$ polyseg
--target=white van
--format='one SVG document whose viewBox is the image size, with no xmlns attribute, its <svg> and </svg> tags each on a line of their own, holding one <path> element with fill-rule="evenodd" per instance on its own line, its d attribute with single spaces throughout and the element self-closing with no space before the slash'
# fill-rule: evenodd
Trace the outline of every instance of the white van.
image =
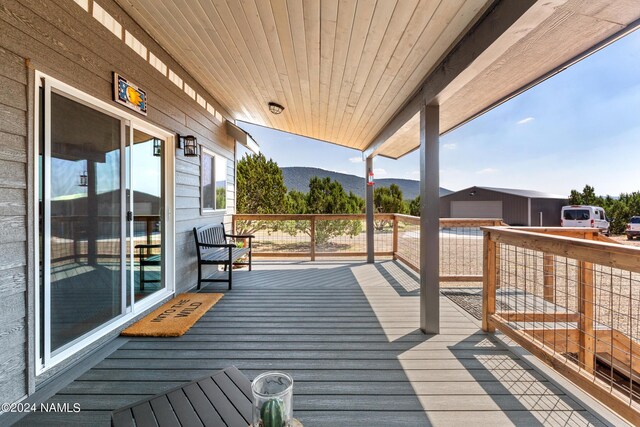
<svg viewBox="0 0 640 427">
<path fill-rule="evenodd" d="M 566 227 L 583 227 L 598 228 L 604 235 L 609 235 L 609 230 L 610 224 L 603 208 L 597 206 L 577 205 L 573 205 L 569 206 L 563 206 L 561 212 L 561 226 Z"/>
</svg>

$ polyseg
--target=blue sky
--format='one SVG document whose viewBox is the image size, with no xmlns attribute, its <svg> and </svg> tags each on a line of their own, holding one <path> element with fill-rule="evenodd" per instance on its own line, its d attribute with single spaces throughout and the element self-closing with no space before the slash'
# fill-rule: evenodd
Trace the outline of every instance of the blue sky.
<svg viewBox="0 0 640 427">
<path fill-rule="evenodd" d="M 475 185 L 536 190 L 566 195 L 573 189 L 582 189 L 586 183 L 594 186 L 598 194 L 617 195 L 622 192 L 640 191 L 640 31 L 637 31 L 511 100 L 441 138 L 441 187 L 457 190 Z M 240 124 L 259 142 L 263 154 L 274 159 L 281 166 L 309 166 L 358 175 L 365 174 L 360 152 L 353 150 L 249 124 Z M 398 160 L 377 157 L 373 162 L 377 178 L 389 177 L 418 179 L 419 153 L 414 152 Z"/>
</svg>

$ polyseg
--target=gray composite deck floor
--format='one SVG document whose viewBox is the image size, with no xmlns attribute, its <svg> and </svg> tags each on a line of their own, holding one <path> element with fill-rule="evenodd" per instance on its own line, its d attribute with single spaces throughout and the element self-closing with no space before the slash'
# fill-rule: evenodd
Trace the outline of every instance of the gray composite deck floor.
<svg viewBox="0 0 640 427">
<path fill-rule="evenodd" d="M 373 264 L 331 262 L 317 263 L 259 263 L 253 272 L 239 271 L 235 273 L 233 291 L 224 291 L 225 284 L 207 286 L 203 292 L 221 291 L 226 295 L 184 336 L 177 338 L 131 338 L 113 353 L 59 392 L 49 401 L 79 403 L 83 411 L 76 414 L 36 413 L 22 419 L 21 425 L 108 425 L 112 410 L 234 364 L 251 379 L 264 370 L 286 370 L 294 376 L 294 412 L 305 426 L 349 426 L 562 425 L 601 425 L 600 421 L 579 403 L 492 338 L 484 333 L 447 298 L 441 297 L 441 335 L 425 336 L 419 332 L 418 285 L 413 275 L 397 263 L 390 261 Z"/>
</svg>

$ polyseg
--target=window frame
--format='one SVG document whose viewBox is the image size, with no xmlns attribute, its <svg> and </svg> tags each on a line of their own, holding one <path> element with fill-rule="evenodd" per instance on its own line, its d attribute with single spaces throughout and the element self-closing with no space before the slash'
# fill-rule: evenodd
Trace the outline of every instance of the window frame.
<svg viewBox="0 0 640 427">
<path fill-rule="evenodd" d="M 204 168 L 204 156 L 206 155 L 212 158 L 213 177 L 214 175 L 213 184 L 213 194 L 214 206 L 216 203 L 216 195 L 217 189 L 215 177 L 217 171 L 216 168 L 216 163 L 218 158 L 223 159 L 228 166 L 229 159 L 211 149 L 205 147 L 201 147 L 200 164 L 200 211 L 202 216 L 224 213 L 226 214 L 227 210 L 227 202 L 224 208 L 219 208 L 215 205 L 213 209 L 204 207 L 204 197 L 205 193 L 204 188 L 204 176 L 203 172 Z M 227 199 L 228 189 L 226 171 L 225 174 L 225 200 Z"/>
</svg>

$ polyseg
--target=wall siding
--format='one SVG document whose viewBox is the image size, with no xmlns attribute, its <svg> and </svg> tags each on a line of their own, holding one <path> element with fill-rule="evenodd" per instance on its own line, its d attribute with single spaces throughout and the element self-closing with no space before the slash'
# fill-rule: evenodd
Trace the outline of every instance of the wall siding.
<svg viewBox="0 0 640 427">
<path fill-rule="evenodd" d="M 201 106 L 80 7 L 72 0 L 3 0 L 0 5 L 0 124 L 0 297 L 0 344 L 3 348 L 0 364 L 0 402 L 11 402 L 25 395 L 36 380 L 27 370 L 28 360 L 34 357 L 27 326 L 35 324 L 35 319 L 27 315 L 36 286 L 27 269 L 29 257 L 36 249 L 29 241 L 28 229 L 32 226 L 28 213 L 32 211 L 28 174 L 32 167 L 28 148 L 33 138 L 31 126 L 33 89 L 29 87 L 29 80 L 33 81 L 34 70 L 39 70 L 80 90 L 105 101 L 112 100 L 112 72 L 118 72 L 147 91 L 149 101 L 147 121 L 175 133 L 196 135 L 200 144 L 229 159 L 228 180 L 228 207 L 226 212 L 203 216 L 200 212 L 199 158 L 186 158 L 177 149 L 175 163 L 176 291 L 183 291 L 196 285 L 195 249 L 191 233 L 192 227 L 213 222 L 230 223 L 235 197 L 235 142 L 226 134 L 225 127 Z M 112 0 L 98 0 L 100 5 L 153 53 L 227 119 L 231 116 L 146 33 Z M 71 359 L 38 378 L 38 383 L 76 361 Z M 6 304 L 11 304 L 11 309 L 2 310 Z"/>
<path fill-rule="evenodd" d="M 0 402 L 11 402 L 21 398 L 28 393 L 27 356 L 28 352 L 27 313 L 27 235 L 27 162 L 27 67 L 24 59 L 4 48 L 0 48 L 0 129 L 0 349 Z"/>
<path fill-rule="evenodd" d="M 469 189 L 459 191 L 440 198 L 440 213 L 441 217 L 450 217 L 451 213 L 450 207 L 451 201 L 502 201 L 503 209 L 503 219 L 507 224 L 514 225 L 528 225 L 528 205 L 527 198 L 473 187 Z M 469 194 L 472 189 L 476 191 L 475 197 Z"/>
</svg>

